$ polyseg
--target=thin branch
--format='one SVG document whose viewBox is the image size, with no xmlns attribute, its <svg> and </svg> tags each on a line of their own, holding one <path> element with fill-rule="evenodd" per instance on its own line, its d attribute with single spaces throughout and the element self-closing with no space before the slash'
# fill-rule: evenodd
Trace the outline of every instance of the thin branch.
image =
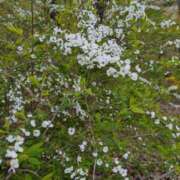
<svg viewBox="0 0 180 180">
<path fill-rule="evenodd" d="M 42 178 L 36 173 L 36 172 L 29 169 L 20 169 L 18 170 L 23 172 L 27 173 L 25 172 L 32 174 L 40 179 Z"/>
<path fill-rule="evenodd" d="M 34 0 L 31 0 L 31 32 L 33 38 L 34 35 Z M 33 50 L 33 44 L 32 46 L 32 52 Z"/>
<path fill-rule="evenodd" d="M 13 173 L 9 173 L 5 178 L 5 180 L 9 180 L 11 177 Z"/>
<path fill-rule="evenodd" d="M 34 50 L 33 40 L 34 34 L 34 0 L 31 0 L 31 29 L 32 41 L 31 54 L 33 54 Z M 31 71 L 33 75 L 34 67 L 34 63 L 32 58 L 31 63 Z"/>
<path fill-rule="evenodd" d="M 92 176 L 93 180 L 95 180 L 96 176 L 96 168 L 97 160 L 95 160 L 93 168 L 93 178 Z"/>
</svg>

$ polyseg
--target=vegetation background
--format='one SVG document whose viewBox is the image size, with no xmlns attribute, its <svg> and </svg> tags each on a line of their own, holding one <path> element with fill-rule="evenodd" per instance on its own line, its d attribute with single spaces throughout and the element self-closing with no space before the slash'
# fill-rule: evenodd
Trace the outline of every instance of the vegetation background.
<svg viewBox="0 0 180 180">
<path fill-rule="evenodd" d="M 179 179 L 180 170 L 179 161 L 180 146 L 179 142 L 180 94 L 180 19 L 175 1 L 169 0 L 164 1 L 142 0 L 112 0 L 63 1 L 31 0 L 27 1 L 21 0 L 0 0 L 0 7 L 0 180 L 61 180 L 78 179 L 82 180 L 89 179 L 95 180 L 146 179 Z"/>
</svg>

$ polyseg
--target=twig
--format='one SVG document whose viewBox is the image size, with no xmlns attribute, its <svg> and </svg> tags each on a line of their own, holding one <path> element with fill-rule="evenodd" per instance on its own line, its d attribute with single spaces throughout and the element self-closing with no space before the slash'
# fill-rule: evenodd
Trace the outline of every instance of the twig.
<svg viewBox="0 0 180 180">
<path fill-rule="evenodd" d="M 96 158 L 94 163 L 93 170 L 93 180 L 95 180 L 96 176 L 96 162 L 97 162 Z"/>
<path fill-rule="evenodd" d="M 86 95 L 85 100 L 87 109 L 88 117 L 90 121 L 89 122 L 89 126 L 91 127 L 89 127 L 91 135 L 92 135 L 93 146 L 97 145 L 96 144 L 96 140 L 95 140 L 93 128 L 92 123 L 94 120 L 92 116 L 91 115 L 88 103 L 87 97 Z M 92 180 L 95 180 L 96 176 L 96 158 L 94 164 L 93 169 Z M 96 153 L 97 151 L 97 149 L 95 148 Z"/>
<path fill-rule="evenodd" d="M 56 117 L 58 112 L 56 112 L 55 114 L 54 112 L 53 118 L 52 116 L 51 122 L 55 122 L 54 121 Z M 48 128 L 44 131 L 43 136 L 45 136 L 48 130 Z"/>
<path fill-rule="evenodd" d="M 34 0 L 31 0 L 31 33 L 33 37 L 34 35 Z M 33 44 L 32 46 L 32 52 L 33 50 Z"/>
<path fill-rule="evenodd" d="M 5 178 L 5 180 L 9 180 L 11 177 L 13 173 L 9 173 Z"/>
<path fill-rule="evenodd" d="M 34 0 L 31 0 L 31 29 L 32 41 L 31 54 L 33 54 L 34 50 L 33 42 L 34 32 Z M 34 67 L 33 58 L 31 61 L 31 71 L 33 75 Z"/>
<path fill-rule="evenodd" d="M 18 169 L 18 171 L 20 171 L 32 174 L 40 179 L 42 178 L 34 171 L 29 169 Z M 12 173 L 9 173 L 5 179 L 6 180 L 10 180 L 11 176 L 15 173 L 10 172 Z"/>
<path fill-rule="evenodd" d="M 42 178 L 36 173 L 36 172 L 29 169 L 19 169 L 19 171 L 26 172 L 32 174 L 40 179 Z"/>
</svg>

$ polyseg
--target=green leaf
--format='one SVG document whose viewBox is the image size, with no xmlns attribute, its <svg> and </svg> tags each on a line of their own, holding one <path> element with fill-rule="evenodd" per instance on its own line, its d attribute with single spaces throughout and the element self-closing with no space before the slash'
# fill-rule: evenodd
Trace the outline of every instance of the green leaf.
<svg viewBox="0 0 180 180">
<path fill-rule="evenodd" d="M 26 175 L 25 176 L 25 180 L 32 180 L 33 178 L 28 174 Z"/>
<path fill-rule="evenodd" d="M 52 172 L 48 174 L 41 179 L 43 180 L 52 180 L 53 174 Z"/>
<path fill-rule="evenodd" d="M 32 75 L 33 76 L 29 76 L 29 79 L 32 85 L 38 87 L 40 83 L 39 82 L 36 76 Z"/>
<path fill-rule="evenodd" d="M 0 135 L 2 135 L 6 134 L 6 131 L 0 129 Z"/>
<path fill-rule="evenodd" d="M 131 97 L 130 100 L 130 107 L 131 111 L 135 113 L 144 114 L 144 110 L 143 109 L 139 107 L 138 103 L 137 103 L 135 98 L 133 97 Z"/>
<path fill-rule="evenodd" d="M 20 111 L 22 112 L 16 112 L 16 114 L 15 114 L 18 119 L 25 120 L 26 118 L 24 111 Z"/>
<path fill-rule="evenodd" d="M 30 164 L 36 166 L 40 166 L 41 165 L 41 161 L 40 161 L 36 158 L 29 158 L 28 160 Z"/>
<path fill-rule="evenodd" d="M 20 163 L 21 162 L 26 161 L 28 159 L 28 155 L 27 155 L 23 153 L 22 152 L 19 156 Z"/>
<path fill-rule="evenodd" d="M 34 145 L 33 145 L 24 152 L 31 157 L 36 157 L 40 155 L 43 151 L 42 145 L 44 144 L 42 143 L 38 143 Z"/>
<path fill-rule="evenodd" d="M 13 24 L 9 24 L 6 26 L 9 31 L 18 35 L 21 36 L 23 35 L 23 30 L 21 28 L 17 27 L 16 28 Z"/>
</svg>

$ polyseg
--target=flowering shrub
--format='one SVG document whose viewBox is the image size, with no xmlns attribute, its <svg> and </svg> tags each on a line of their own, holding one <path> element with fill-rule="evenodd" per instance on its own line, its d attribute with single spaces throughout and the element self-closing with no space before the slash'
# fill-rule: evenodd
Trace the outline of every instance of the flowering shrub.
<svg viewBox="0 0 180 180">
<path fill-rule="evenodd" d="M 29 9 L 29 2 L 19 1 L 3 2 L 0 11 L 1 16 L 0 49 L 0 136 L 0 179 L 30 180 L 34 178 L 43 180 L 60 179 L 72 179 L 77 180 L 94 179 L 126 179 L 137 179 L 141 178 L 150 179 L 164 178 L 177 179 L 180 169 L 178 162 L 180 128 L 178 120 L 180 114 L 179 99 L 179 59 L 180 41 L 178 36 L 179 30 L 179 24 L 175 20 L 169 19 L 162 13 L 162 9 L 156 6 L 150 1 L 142 1 L 134 0 L 126 2 L 122 1 L 114 1 L 107 3 L 103 19 L 99 17 L 97 10 L 91 1 L 87 1 L 80 9 L 76 3 L 71 7 L 59 5 L 52 6 L 49 2 L 37 1 L 31 4 L 31 9 Z M 49 19 L 48 9 L 57 11 L 56 21 Z"/>
</svg>

